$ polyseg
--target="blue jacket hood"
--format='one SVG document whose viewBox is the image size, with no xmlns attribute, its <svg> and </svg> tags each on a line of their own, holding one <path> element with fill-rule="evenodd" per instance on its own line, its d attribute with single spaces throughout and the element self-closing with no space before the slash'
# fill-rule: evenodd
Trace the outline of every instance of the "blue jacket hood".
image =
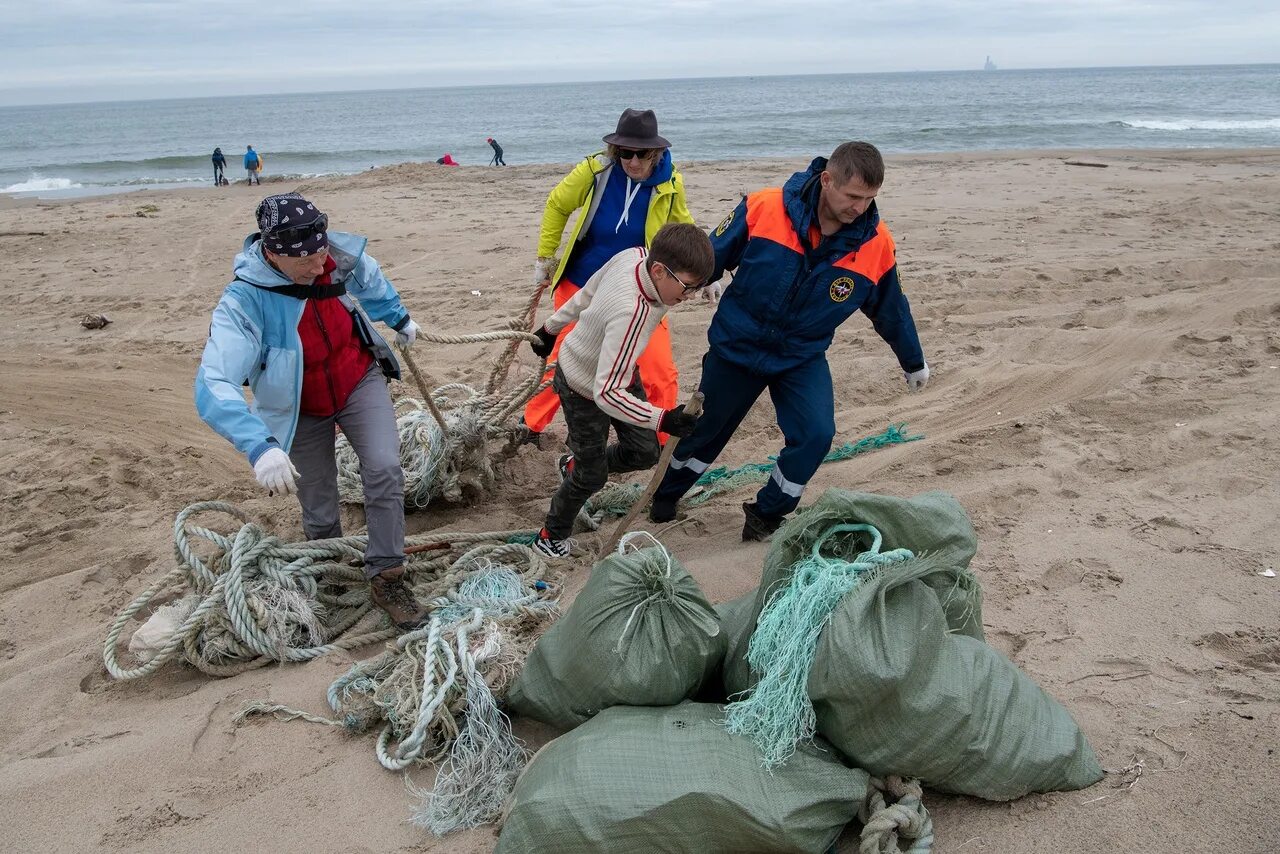
<svg viewBox="0 0 1280 854">
<path fill-rule="evenodd" d="M 669 149 L 664 149 L 662 156 L 649 177 L 640 182 L 642 187 L 653 187 L 670 180 L 674 172 L 673 162 Z"/>
<path fill-rule="evenodd" d="M 235 258 L 233 265 L 233 277 L 261 287 L 274 287 L 292 284 L 291 280 L 285 277 L 268 262 L 263 253 L 260 231 L 248 235 L 243 242 L 241 251 Z M 354 268 L 364 253 L 367 239 L 358 235 L 336 231 L 328 231 L 331 254 L 338 265 L 335 275 L 342 278 Z"/>
</svg>

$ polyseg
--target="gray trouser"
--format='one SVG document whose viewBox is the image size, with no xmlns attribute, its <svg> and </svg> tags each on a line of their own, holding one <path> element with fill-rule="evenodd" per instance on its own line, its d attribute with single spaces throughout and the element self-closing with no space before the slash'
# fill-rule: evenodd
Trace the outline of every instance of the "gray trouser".
<svg viewBox="0 0 1280 854">
<path fill-rule="evenodd" d="M 598 407 L 595 401 L 578 394 L 569 387 L 562 372 L 557 368 L 552 385 L 559 396 L 568 431 L 567 443 L 573 455 L 573 465 L 570 476 L 564 480 L 553 498 L 545 524 L 548 534 L 556 540 L 570 536 L 575 518 L 589 497 L 603 487 L 611 473 L 621 473 L 650 468 L 658 462 L 660 451 L 656 431 L 612 418 Z M 637 370 L 627 391 L 641 400 L 647 400 Z M 610 425 L 617 431 L 618 443 L 608 444 Z"/>
<path fill-rule="evenodd" d="M 359 459 L 369 540 L 366 552 L 365 575 L 370 578 L 386 569 L 404 564 L 404 484 L 395 415 L 386 380 L 375 363 L 361 380 L 338 413 L 327 417 L 300 415 L 294 441 L 289 455 L 299 473 L 298 498 L 302 509 L 304 533 L 308 539 L 322 539 L 342 536 L 335 450 L 335 423 L 342 429 Z"/>
</svg>

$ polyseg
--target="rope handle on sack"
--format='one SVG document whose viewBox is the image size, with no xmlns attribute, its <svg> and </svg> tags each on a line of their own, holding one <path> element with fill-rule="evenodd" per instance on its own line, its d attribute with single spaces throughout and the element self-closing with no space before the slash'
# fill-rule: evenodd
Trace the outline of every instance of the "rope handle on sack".
<svg viewBox="0 0 1280 854">
<path fill-rule="evenodd" d="M 872 542 L 870 548 L 859 554 L 852 561 L 844 561 L 855 571 L 864 571 L 888 563 L 908 560 L 916 556 L 910 550 L 902 548 L 894 549 L 884 553 L 880 552 L 883 540 L 880 531 L 872 525 L 858 523 L 846 523 L 833 526 L 815 540 L 811 548 L 811 555 L 814 560 L 829 564 L 830 560 L 820 554 L 821 549 L 835 534 L 855 532 L 871 534 Z"/>
</svg>

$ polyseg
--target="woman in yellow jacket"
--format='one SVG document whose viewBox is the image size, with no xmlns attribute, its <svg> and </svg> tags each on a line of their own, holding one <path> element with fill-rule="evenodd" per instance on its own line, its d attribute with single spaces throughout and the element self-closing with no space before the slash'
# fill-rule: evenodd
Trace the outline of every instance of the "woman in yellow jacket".
<svg viewBox="0 0 1280 854">
<path fill-rule="evenodd" d="M 574 168 L 549 194 L 542 221 L 535 272 L 535 284 L 554 282 L 553 305 L 557 309 L 567 302 L 608 259 L 625 249 L 648 245 L 660 227 L 669 222 L 694 222 L 686 203 L 682 176 L 673 168 L 668 141 L 659 135 L 654 111 L 626 109 L 619 119 L 615 133 L 603 137 L 607 150 L 590 156 Z M 672 352 L 668 322 L 664 317 L 639 359 L 638 366 L 646 396 L 656 407 L 671 408 L 677 404 L 678 378 Z M 533 434 L 540 434 L 554 417 L 560 402 L 553 389 L 547 388 L 531 400 L 525 409 L 525 424 Z M 582 209 L 558 266 L 551 270 L 551 260 L 559 248 L 570 214 Z M 553 360 L 572 325 L 561 332 L 549 359 Z"/>
</svg>

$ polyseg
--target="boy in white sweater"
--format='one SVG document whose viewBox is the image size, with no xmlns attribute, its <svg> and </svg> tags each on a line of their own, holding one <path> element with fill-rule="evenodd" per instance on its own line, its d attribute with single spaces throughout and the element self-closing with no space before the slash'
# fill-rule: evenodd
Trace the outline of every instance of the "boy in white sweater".
<svg viewBox="0 0 1280 854">
<path fill-rule="evenodd" d="M 530 346 L 543 359 L 550 353 L 559 331 L 576 320 L 577 324 L 561 345 L 553 385 L 559 396 L 568 428 L 567 443 L 572 453 L 560 457 L 561 482 L 534 547 L 549 557 L 568 557 L 573 522 L 586 500 L 605 485 L 609 474 L 651 468 L 659 459 L 658 431 L 682 438 L 691 434 L 697 418 L 685 413 L 683 404 L 666 411 L 647 402 L 635 363 L 649 338 L 670 307 L 682 302 L 706 284 L 714 268 L 714 254 L 708 237 L 695 224 L 670 222 L 657 232 L 647 253 L 643 248 L 626 249 L 613 257 L 535 333 L 541 341 Z M 615 444 L 608 443 L 611 424 L 619 437 Z"/>
</svg>

